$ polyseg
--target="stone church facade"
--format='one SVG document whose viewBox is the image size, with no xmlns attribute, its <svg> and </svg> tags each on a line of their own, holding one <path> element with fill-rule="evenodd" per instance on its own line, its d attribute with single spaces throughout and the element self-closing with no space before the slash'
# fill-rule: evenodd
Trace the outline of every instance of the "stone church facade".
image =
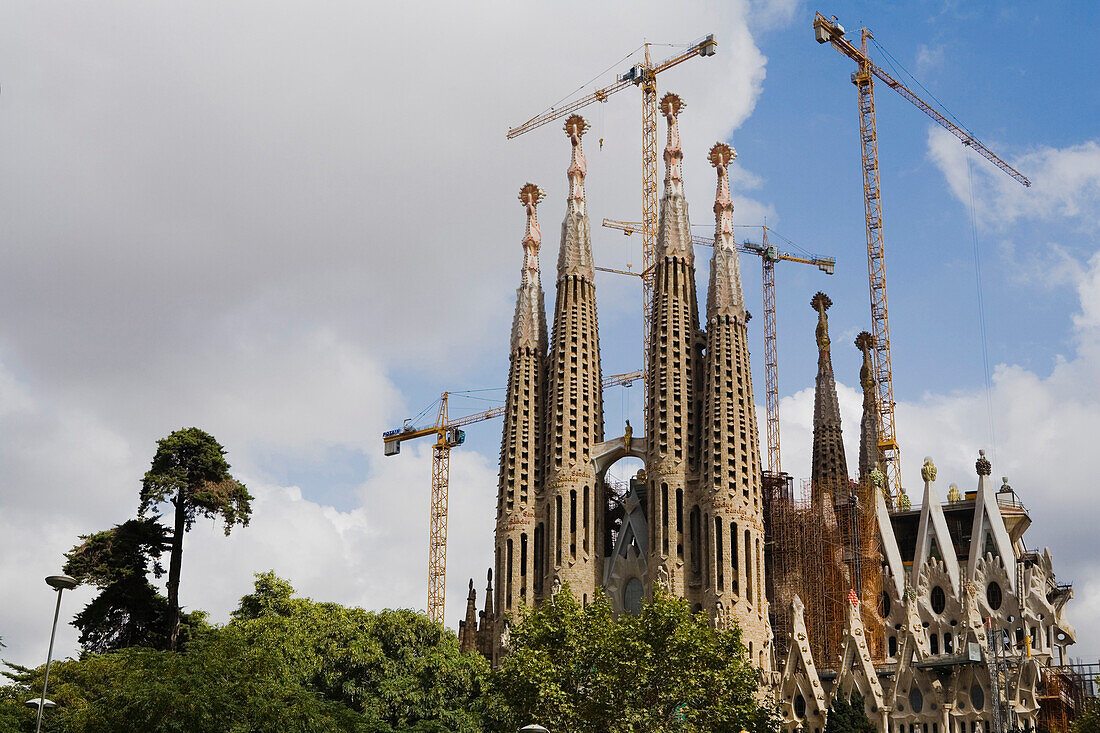
<svg viewBox="0 0 1100 733">
<path fill-rule="evenodd" d="M 828 609 L 806 607 L 815 594 L 799 587 L 799 579 L 766 577 L 777 564 L 769 528 L 749 359 L 746 311 L 734 238 L 728 167 L 736 156 L 728 144 L 717 143 L 707 156 L 716 173 L 715 236 L 704 310 L 700 312 L 679 134 L 680 98 L 668 93 L 659 102 L 667 127 L 664 183 L 654 261 L 645 435 L 605 436 L 597 304 L 582 142 L 588 123 L 575 114 L 563 126 L 570 142 L 569 191 L 560 235 L 552 319 L 546 319 L 540 265 L 539 187 L 527 183 L 518 195 L 526 213 L 522 267 L 510 342 L 510 362 L 502 436 L 493 564 L 480 614 L 472 581 L 459 643 L 498 662 L 507 651 L 508 628 L 521 609 L 550 599 L 564 588 L 585 604 L 601 589 L 618 613 L 633 613 L 660 588 L 682 597 L 719 627 L 737 623 L 763 689 L 776 698 L 785 729 L 821 733 L 830 699 L 837 691 L 863 693 L 869 715 L 883 733 L 976 733 L 987 730 L 1006 704 L 1019 728 L 1036 727 L 1043 670 L 1054 659 L 1062 660 L 1075 633 L 1062 614 L 1073 590 L 1055 582 L 1050 553 L 1028 550 L 1023 538 L 1030 520 L 1012 489 L 992 487 L 989 462 L 979 458 L 975 488 L 951 490 L 941 504 L 932 460 L 925 463 L 922 509 L 889 503 L 882 489 L 870 368 L 864 367 L 865 413 L 861 431 L 859 506 L 875 536 L 873 584 L 854 575 L 844 550 L 825 557 L 827 583 L 853 590 Z M 820 354 L 814 419 L 813 508 L 841 546 L 849 539 L 839 523 L 852 481 L 848 477 L 828 341 L 827 296 L 814 297 Z M 628 455 L 645 464 L 624 491 L 605 480 L 609 467 Z M 835 644 L 811 644 L 811 619 L 827 614 Z"/>
</svg>

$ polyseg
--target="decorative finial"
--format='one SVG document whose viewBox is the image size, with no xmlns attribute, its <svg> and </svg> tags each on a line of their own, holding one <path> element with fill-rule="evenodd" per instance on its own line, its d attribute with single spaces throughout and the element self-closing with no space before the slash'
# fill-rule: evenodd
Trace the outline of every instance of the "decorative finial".
<svg viewBox="0 0 1100 733">
<path fill-rule="evenodd" d="M 883 489 L 885 482 L 885 475 L 878 467 L 872 469 L 870 473 L 871 484 L 880 490 Z"/>
<path fill-rule="evenodd" d="M 854 589 L 849 589 L 848 599 L 849 603 L 854 607 L 858 606 L 859 602 L 859 598 Z"/>
<path fill-rule="evenodd" d="M 921 471 L 922 477 L 925 482 L 934 482 L 937 474 L 937 469 L 931 456 L 926 456 Z"/>
<path fill-rule="evenodd" d="M 901 511 L 907 511 L 911 509 L 912 504 L 910 499 L 904 491 L 901 491 L 898 496 L 898 506 Z"/>
<path fill-rule="evenodd" d="M 539 268 L 538 256 L 541 243 L 541 230 L 537 217 L 537 206 L 545 197 L 545 192 L 535 184 L 528 182 L 520 189 L 519 199 L 526 209 L 527 219 L 524 237 L 522 241 L 525 257 L 522 276 L 524 284 L 536 281 Z"/>
<path fill-rule="evenodd" d="M 875 383 L 872 354 L 875 343 L 874 337 L 868 331 L 863 331 L 856 336 L 855 345 L 862 352 L 863 358 L 863 362 L 860 372 L 860 379 L 862 387 L 866 393 L 872 391 Z"/>
<path fill-rule="evenodd" d="M 736 153 L 729 145 L 719 142 L 712 147 L 708 156 L 708 160 L 717 171 L 717 187 L 715 201 L 713 208 L 715 215 L 715 246 L 734 248 L 733 231 L 733 213 L 734 209 L 730 192 L 728 172 L 728 166 L 736 157 Z"/>
<path fill-rule="evenodd" d="M 824 293 L 819 291 L 812 298 L 810 304 L 812 308 L 818 312 L 819 316 L 818 324 L 816 328 L 816 339 L 820 351 L 824 352 L 830 348 L 830 341 L 828 333 L 828 325 L 826 311 L 831 307 L 832 303 L 831 299 Z"/>
<path fill-rule="evenodd" d="M 570 185 L 570 192 L 568 200 L 569 207 L 578 215 L 584 215 L 585 199 L 584 181 L 587 169 L 586 161 L 581 144 L 581 138 L 591 126 L 582 116 L 574 114 L 567 118 L 563 129 L 570 139 L 572 146 L 572 153 L 571 162 L 567 172 Z"/>
<path fill-rule="evenodd" d="M 666 170 L 665 182 L 666 186 L 666 195 L 673 193 L 682 194 L 682 160 L 683 156 L 678 127 L 678 114 L 687 106 L 678 95 L 670 92 L 664 95 L 660 101 L 659 106 L 661 113 L 665 116 L 667 124 L 667 139 L 664 155 Z"/>
<path fill-rule="evenodd" d="M 1012 492 L 1012 487 L 1009 485 L 1007 477 L 1002 477 L 1002 485 L 1000 489 L 1000 493 L 1005 493 Z"/>
<path fill-rule="evenodd" d="M 978 476 L 989 476 L 991 473 L 991 465 L 986 456 L 984 450 L 979 450 L 979 459 L 977 460 L 975 465 Z"/>
<path fill-rule="evenodd" d="M 949 503 L 954 504 L 963 501 L 963 496 L 955 482 L 949 485 L 948 498 Z"/>
</svg>

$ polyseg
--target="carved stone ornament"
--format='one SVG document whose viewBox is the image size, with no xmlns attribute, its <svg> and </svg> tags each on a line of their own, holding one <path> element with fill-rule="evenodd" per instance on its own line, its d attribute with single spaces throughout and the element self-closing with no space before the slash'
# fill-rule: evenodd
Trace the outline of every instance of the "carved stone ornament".
<svg viewBox="0 0 1100 733">
<path fill-rule="evenodd" d="M 979 450 L 979 457 L 975 464 L 976 469 L 978 476 L 989 476 L 991 473 L 991 464 L 986 457 L 984 450 Z"/>
<path fill-rule="evenodd" d="M 932 458 L 930 456 L 926 456 L 921 471 L 922 477 L 925 482 L 933 482 L 936 480 L 937 470 Z"/>
</svg>

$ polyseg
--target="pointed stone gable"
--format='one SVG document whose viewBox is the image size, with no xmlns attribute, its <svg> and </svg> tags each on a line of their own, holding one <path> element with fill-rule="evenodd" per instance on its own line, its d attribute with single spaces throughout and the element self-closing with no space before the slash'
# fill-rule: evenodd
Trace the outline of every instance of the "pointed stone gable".
<svg viewBox="0 0 1100 733">
<path fill-rule="evenodd" d="M 975 579 L 979 561 L 985 557 L 987 544 L 992 543 L 996 555 L 1007 573 L 1012 590 L 1016 590 L 1015 554 L 997 502 L 995 491 L 989 480 L 991 465 L 982 450 L 976 464 L 976 470 L 978 474 L 978 484 L 971 535 L 971 543 L 967 569 L 967 579 Z"/>
<path fill-rule="evenodd" d="M 828 709 L 826 698 L 811 651 L 805 619 L 805 607 L 799 596 L 795 595 L 791 603 L 792 619 L 791 639 L 780 683 L 780 706 L 787 708 L 787 716 L 794 706 L 795 696 L 802 695 L 805 703 L 805 713 L 804 720 L 815 721 L 808 728 L 821 727 L 823 729 Z"/>
<path fill-rule="evenodd" d="M 922 476 L 925 484 L 922 510 L 920 516 L 916 549 L 910 582 L 915 587 L 919 586 L 921 573 L 924 565 L 930 558 L 943 563 L 946 568 L 952 587 L 952 592 L 957 592 L 960 587 L 960 572 L 956 552 L 948 530 L 945 516 L 935 487 L 936 467 L 929 456 L 922 467 Z"/>
<path fill-rule="evenodd" d="M 842 655 L 838 678 L 834 687 L 834 697 L 839 691 L 849 695 L 852 690 L 857 690 L 877 710 L 881 710 L 884 705 L 884 693 L 871 659 L 869 643 L 861 618 L 859 600 L 852 590 L 849 597 L 845 635 L 843 640 Z"/>
</svg>

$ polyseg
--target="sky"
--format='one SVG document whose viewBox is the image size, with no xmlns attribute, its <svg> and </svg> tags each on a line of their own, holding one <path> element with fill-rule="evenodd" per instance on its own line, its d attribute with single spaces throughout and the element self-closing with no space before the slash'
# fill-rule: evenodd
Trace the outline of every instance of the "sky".
<svg viewBox="0 0 1100 733">
<path fill-rule="evenodd" d="M 1090 442 L 1100 431 L 1100 145 L 1096 131 L 1099 9 L 1091 3 L 836 2 L 819 8 L 797 0 L 716 3 L 376 3 L 372 2 L 6 3 L 0 11 L 0 578 L 0 658 L 31 666 L 45 660 L 54 595 L 41 579 L 58 572 L 77 538 L 134 516 L 141 479 L 162 436 L 192 424 L 213 433 L 255 498 L 252 523 L 225 537 L 219 525 L 201 520 L 186 537 L 180 601 L 224 623 L 257 572 L 273 569 L 309 597 L 372 608 L 425 606 L 431 445 L 408 443 L 398 457 L 383 457 L 380 435 L 454 390 L 452 417 L 498 405 L 507 375 L 508 334 L 522 259 L 523 211 L 515 196 L 526 180 L 543 186 L 544 287 L 551 293 L 570 146 L 556 123 L 508 142 L 506 129 L 627 69 L 644 41 L 662 59 L 709 32 L 718 35 L 718 54 L 665 71 L 657 86 L 681 93 L 685 183 L 698 234 L 713 232 L 714 175 L 704 156 L 716 140 L 737 148 L 731 180 L 740 239 L 757 241 L 765 219 L 783 249 L 836 257 L 835 275 L 787 262 L 776 267 L 783 467 L 799 479 L 809 474 L 816 290 L 829 292 L 833 355 L 851 465 L 857 456 L 859 355 L 851 341 L 869 322 L 856 97 L 849 60 L 811 39 L 817 9 L 875 33 L 874 59 L 898 78 L 915 78 L 978 138 L 1032 179 L 1027 190 L 969 151 L 888 87 L 876 91 L 898 434 L 905 486 L 919 497 L 921 458 L 934 456 L 942 486 L 974 487 L 974 460 L 982 447 L 1032 512 L 1027 546 L 1052 548 L 1059 582 L 1074 583 L 1075 658 L 1100 658 L 1100 575 Z M 456 628 L 470 577 L 481 591 L 491 559 L 500 423 L 469 425 L 466 444 L 452 452 L 446 622 Z M 592 220 L 639 218 L 639 94 L 631 88 L 587 109 L 588 202 Z M 640 368 L 640 293 L 636 279 L 601 273 L 597 282 L 604 374 Z M 596 264 L 616 268 L 640 264 L 639 240 L 594 226 Z M 605 415 L 608 436 L 642 413 L 638 384 L 607 392 Z M 56 655 L 77 654 L 76 631 L 66 623 L 95 593 L 82 587 L 64 596 Z M 763 420 L 762 317 L 750 333 L 759 417 Z M 748 309 L 760 313 L 760 265 L 742 261 Z M 708 252 L 700 251 L 699 283 L 706 283 Z"/>
</svg>

